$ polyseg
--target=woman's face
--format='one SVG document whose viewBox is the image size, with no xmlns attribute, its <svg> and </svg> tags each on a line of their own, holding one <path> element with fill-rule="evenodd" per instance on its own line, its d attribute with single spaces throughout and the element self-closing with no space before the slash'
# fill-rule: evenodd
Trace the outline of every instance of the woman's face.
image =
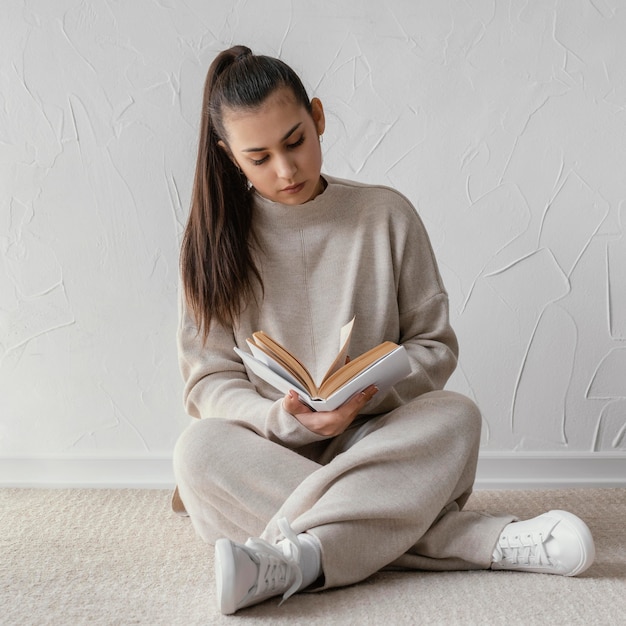
<svg viewBox="0 0 626 626">
<path fill-rule="evenodd" d="M 220 145 L 227 150 L 258 193 L 269 200 L 289 205 L 300 205 L 314 198 L 324 189 L 320 174 L 322 161 L 319 138 L 325 127 L 322 103 L 316 97 L 312 101 L 312 114 L 296 100 L 290 88 L 285 87 L 276 90 L 255 110 L 238 110 L 228 109 L 224 111 L 223 122 L 227 137 L 227 145 L 220 141 Z"/>
</svg>

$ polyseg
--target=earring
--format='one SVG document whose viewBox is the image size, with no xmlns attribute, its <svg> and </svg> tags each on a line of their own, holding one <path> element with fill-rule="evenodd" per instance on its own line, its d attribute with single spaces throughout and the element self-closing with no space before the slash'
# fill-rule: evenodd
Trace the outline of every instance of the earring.
<svg viewBox="0 0 626 626">
<path fill-rule="evenodd" d="M 319 135 L 319 142 L 322 143 L 323 143 L 323 133 Z"/>
</svg>

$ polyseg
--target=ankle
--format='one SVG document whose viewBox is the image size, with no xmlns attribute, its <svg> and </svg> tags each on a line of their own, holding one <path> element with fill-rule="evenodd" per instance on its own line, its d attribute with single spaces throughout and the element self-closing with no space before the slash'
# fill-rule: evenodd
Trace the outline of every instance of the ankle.
<svg viewBox="0 0 626 626">
<path fill-rule="evenodd" d="M 231 614 L 242 608 L 256 604 L 273 597 L 282 595 L 283 601 L 296 592 L 311 584 L 319 576 L 320 550 L 315 541 L 305 536 L 303 543 L 290 527 L 286 519 L 280 519 L 277 524 L 285 538 L 273 546 L 259 538 L 250 538 L 242 545 L 227 539 L 219 539 L 215 545 L 215 575 L 218 606 L 223 614 Z"/>
<path fill-rule="evenodd" d="M 306 589 L 315 583 L 323 575 L 321 560 L 321 545 L 318 538 L 311 534 L 305 532 L 297 535 L 300 545 L 300 558 L 299 562 L 302 575 L 302 583 L 299 590 Z"/>
</svg>

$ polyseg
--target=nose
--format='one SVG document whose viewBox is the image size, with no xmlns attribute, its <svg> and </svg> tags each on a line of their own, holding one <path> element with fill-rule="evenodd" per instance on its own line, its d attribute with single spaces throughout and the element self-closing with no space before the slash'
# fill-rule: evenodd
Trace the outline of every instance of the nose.
<svg viewBox="0 0 626 626">
<path fill-rule="evenodd" d="M 276 172 L 278 177 L 285 180 L 289 181 L 293 180 L 294 175 L 297 171 L 297 167 L 295 162 L 293 158 L 287 154 L 278 156 L 275 162 L 276 164 Z"/>
</svg>

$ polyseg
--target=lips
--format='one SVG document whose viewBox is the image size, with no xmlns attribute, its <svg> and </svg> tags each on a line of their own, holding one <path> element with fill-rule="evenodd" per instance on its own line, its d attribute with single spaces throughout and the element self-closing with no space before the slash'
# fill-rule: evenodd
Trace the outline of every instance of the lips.
<svg viewBox="0 0 626 626">
<path fill-rule="evenodd" d="M 287 187 L 282 190 L 285 193 L 290 194 L 294 194 L 298 193 L 304 188 L 305 184 L 304 182 L 298 184 Z"/>
</svg>

